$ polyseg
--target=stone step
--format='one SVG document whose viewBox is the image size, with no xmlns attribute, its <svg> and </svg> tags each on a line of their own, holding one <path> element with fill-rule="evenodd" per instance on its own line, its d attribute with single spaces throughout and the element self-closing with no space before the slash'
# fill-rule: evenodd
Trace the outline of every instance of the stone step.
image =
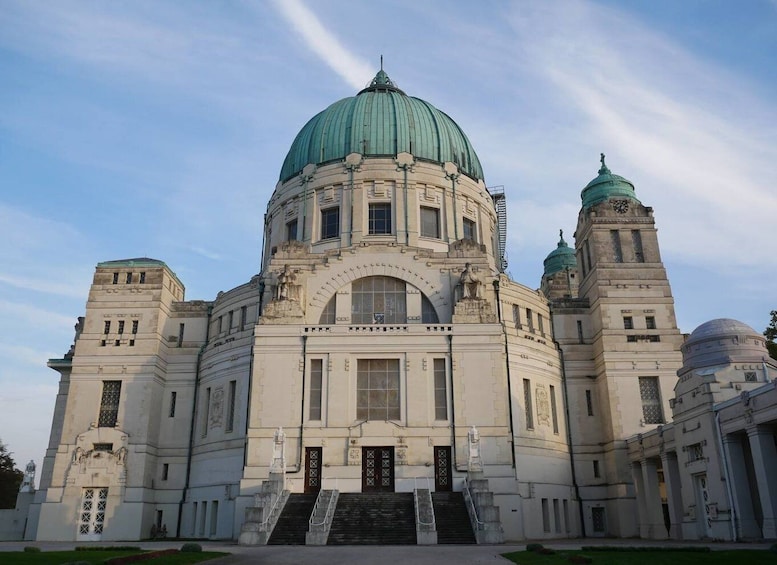
<svg viewBox="0 0 777 565">
<path fill-rule="evenodd" d="M 396 544 L 411 545 L 416 543 L 415 513 L 413 493 L 340 493 L 327 544 L 332 545 L 371 545 Z"/>
<path fill-rule="evenodd" d="M 268 545 L 304 545 L 306 534 L 308 530 L 310 516 L 316 501 L 317 494 L 298 494 L 292 493 L 289 497 L 268 541 Z"/>
<path fill-rule="evenodd" d="M 434 509 L 438 544 L 475 544 L 476 540 L 471 525 L 464 498 L 461 492 L 436 492 L 431 494 Z"/>
</svg>

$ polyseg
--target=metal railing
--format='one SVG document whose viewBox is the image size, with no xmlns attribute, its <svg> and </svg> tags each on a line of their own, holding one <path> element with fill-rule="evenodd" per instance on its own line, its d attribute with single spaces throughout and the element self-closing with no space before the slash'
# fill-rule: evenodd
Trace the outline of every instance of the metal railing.
<svg viewBox="0 0 777 565">
<path fill-rule="evenodd" d="M 284 494 L 288 491 L 282 490 L 275 498 L 275 500 L 266 518 L 261 522 L 260 527 L 260 531 L 265 531 L 268 525 L 272 519 L 279 502 L 284 498 Z"/>
<path fill-rule="evenodd" d="M 337 477 L 333 478 L 326 478 L 322 480 L 322 487 L 317 497 L 309 522 L 310 530 L 317 526 L 321 526 L 328 523 L 330 515 L 334 512 L 333 504 L 337 498 L 334 494 L 338 492 L 337 487 Z M 328 480 L 330 481 L 334 481 L 335 484 L 333 489 L 328 489 L 330 493 L 330 497 L 327 505 L 327 509 L 322 522 L 314 522 L 314 517 L 322 500 L 323 493 L 327 490 L 323 487 Z"/>
<path fill-rule="evenodd" d="M 468 479 L 466 477 L 464 480 L 463 494 L 465 499 L 468 503 L 471 510 L 471 515 L 475 522 L 475 526 L 477 530 L 485 529 L 485 523 L 480 520 L 470 491 Z"/>
</svg>

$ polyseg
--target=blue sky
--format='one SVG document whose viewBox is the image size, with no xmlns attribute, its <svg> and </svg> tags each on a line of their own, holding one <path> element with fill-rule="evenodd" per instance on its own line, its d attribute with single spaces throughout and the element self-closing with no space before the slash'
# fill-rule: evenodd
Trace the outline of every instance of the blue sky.
<svg viewBox="0 0 777 565">
<path fill-rule="evenodd" d="M 377 72 L 381 53 L 389 76 L 409 94 L 427 100 L 459 122 L 478 152 L 489 186 L 504 185 L 508 199 L 510 276 L 531 287 L 539 286 L 543 257 L 555 247 L 559 227 L 571 238 L 580 204 L 580 190 L 596 175 L 602 151 L 612 171 L 633 181 L 640 201 L 654 208 L 663 257 L 672 284 L 679 327 L 686 333 L 712 317 L 736 317 L 762 332 L 777 304 L 777 264 L 772 247 L 777 233 L 777 0 L 593 1 L 417 1 L 351 2 L 327 0 L 172 2 L 2 0 L 0 14 L 0 336 L 0 438 L 8 444 L 20 466 L 30 459 L 42 462 L 59 378 L 44 362 L 68 351 L 76 318 L 82 315 L 94 266 L 99 261 L 145 256 L 165 260 L 187 286 L 187 299 L 206 299 L 246 281 L 259 270 L 262 218 L 288 147 L 305 121 L 334 101 L 355 94 Z"/>
</svg>

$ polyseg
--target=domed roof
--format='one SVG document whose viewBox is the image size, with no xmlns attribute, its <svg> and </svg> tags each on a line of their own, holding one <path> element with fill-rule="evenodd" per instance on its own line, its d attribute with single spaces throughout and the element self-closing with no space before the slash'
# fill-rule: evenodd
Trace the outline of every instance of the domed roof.
<svg viewBox="0 0 777 565">
<path fill-rule="evenodd" d="M 576 258 L 574 250 L 568 246 L 567 242 L 563 239 L 563 230 L 560 230 L 560 239 L 555 250 L 554 250 L 544 259 L 544 276 L 549 276 L 568 268 L 573 269 L 577 268 Z"/>
<path fill-rule="evenodd" d="M 627 198 L 639 204 L 640 203 L 635 194 L 634 185 L 629 181 L 623 177 L 613 174 L 605 164 L 605 155 L 601 153 L 601 167 L 598 172 L 598 176 L 587 184 L 581 193 L 582 203 L 582 207 L 586 209 L 600 202 L 618 197 Z"/>
<path fill-rule="evenodd" d="M 761 338 L 761 334 L 746 324 L 733 319 L 723 318 L 711 320 L 700 325 L 693 331 L 686 342 L 688 344 L 699 341 L 727 337 L 735 335 L 749 334 Z"/>
<path fill-rule="evenodd" d="M 318 165 L 343 159 L 351 153 L 359 153 L 366 157 L 391 157 L 403 152 L 411 153 L 416 159 L 441 163 L 454 162 L 461 173 L 477 180 L 483 180 L 483 172 L 479 159 L 464 132 L 451 118 L 427 102 L 407 95 L 394 84 L 382 68 L 369 85 L 355 96 L 336 102 L 312 118 L 297 135 L 284 161 L 280 174 L 280 181 L 284 182 L 299 174 L 308 163 Z"/>
</svg>

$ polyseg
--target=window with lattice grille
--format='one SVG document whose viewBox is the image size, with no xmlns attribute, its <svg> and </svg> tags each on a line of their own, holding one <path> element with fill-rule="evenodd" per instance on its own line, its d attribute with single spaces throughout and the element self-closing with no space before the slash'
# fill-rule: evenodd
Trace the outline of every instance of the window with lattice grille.
<svg viewBox="0 0 777 565">
<path fill-rule="evenodd" d="M 658 377 L 639 377 L 639 387 L 643 410 L 643 422 L 646 424 L 659 424 L 664 422 L 663 418 L 658 381 Z"/>
<path fill-rule="evenodd" d="M 115 427 L 118 415 L 121 386 L 121 381 L 103 381 L 103 387 L 99 413 L 98 420 L 98 427 Z"/>
<path fill-rule="evenodd" d="M 400 419 L 399 374 L 399 359 L 359 359 L 357 367 L 357 418 L 361 420 L 373 420 L 384 421 Z"/>
</svg>

